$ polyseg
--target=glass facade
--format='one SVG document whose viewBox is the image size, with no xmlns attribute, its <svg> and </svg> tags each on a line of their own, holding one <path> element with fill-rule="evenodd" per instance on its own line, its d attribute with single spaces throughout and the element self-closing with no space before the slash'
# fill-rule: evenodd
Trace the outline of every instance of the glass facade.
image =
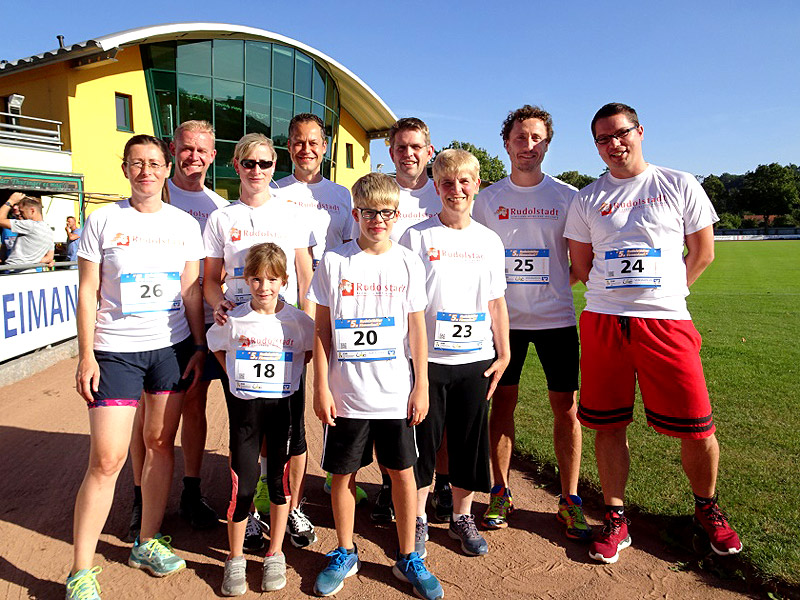
<svg viewBox="0 0 800 600">
<path fill-rule="evenodd" d="M 210 121 L 215 128 L 217 156 L 209 173 L 211 186 L 222 196 L 232 200 L 237 198 L 239 181 L 232 165 L 233 151 L 236 143 L 245 133 L 262 132 L 273 140 L 278 155 L 275 180 L 291 174 L 292 167 L 287 148 L 289 122 L 294 114 L 311 111 L 323 120 L 328 138 L 328 151 L 322 165 L 322 174 L 330 179 L 339 119 L 339 95 L 335 82 L 322 66 L 301 51 L 281 44 L 260 41 L 214 40 L 173 41 L 140 45 L 157 136 L 169 140 L 176 126 L 185 120 L 200 119 Z"/>
</svg>

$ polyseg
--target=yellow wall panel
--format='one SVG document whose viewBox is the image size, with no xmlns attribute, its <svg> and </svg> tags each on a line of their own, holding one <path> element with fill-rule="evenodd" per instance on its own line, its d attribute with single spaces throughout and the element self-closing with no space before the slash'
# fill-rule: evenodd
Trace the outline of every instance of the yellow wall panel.
<svg viewBox="0 0 800 600">
<path fill-rule="evenodd" d="M 334 181 L 350 189 L 357 179 L 371 171 L 371 165 L 369 141 L 364 130 L 347 111 L 341 109 L 340 114 L 336 161 L 336 167 L 333 177 Z M 346 168 L 346 147 L 348 143 L 353 145 L 353 168 Z"/>
</svg>

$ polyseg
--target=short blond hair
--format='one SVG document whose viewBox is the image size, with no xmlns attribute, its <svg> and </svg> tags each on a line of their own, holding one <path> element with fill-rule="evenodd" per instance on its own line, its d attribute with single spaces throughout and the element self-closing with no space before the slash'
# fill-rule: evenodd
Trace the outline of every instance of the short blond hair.
<svg viewBox="0 0 800 600">
<path fill-rule="evenodd" d="M 243 136 L 236 145 L 233 156 L 234 160 L 239 161 L 259 146 L 266 146 L 270 149 L 274 162 L 278 158 L 272 140 L 261 133 L 250 133 Z"/>
<path fill-rule="evenodd" d="M 260 243 L 253 246 L 249 249 L 245 258 L 245 263 L 243 274 L 245 278 L 253 277 L 257 277 L 264 273 L 282 279 L 285 284 L 288 280 L 287 263 L 286 255 L 283 250 L 277 245 L 273 243 Z"/>
<path fill-rule="evenodd" d="M 41 215 L 43 212 L 43 208 L 41 200 L 37 198 L 30 196 L 24 196 L 19 203 L 19 208 L 32 207 Z"/>
<path fill-rule="evenodd" d="M 215 134 L 214 129 L 211 123 L 205 120 L 190 120 L 182 123 L 175 129 L 173 136 L 173 140 L 177 139 L 183 132 L 199 132 L 209 134 L 215 142 Z"/>
<path fill-rule="evenodd" d="M 396 121 L 391 127 L 389 131 L 389 145 L 392 146 L 396 135 L 401 131 L 410 130 L 419 132 L 423 135 L 426 145 L 431 145 L 430 131 L 426 123 L 420 119 L 415 117 L 405 117 Z"/>
<path fill-rule="evenodd" d="M 399 202 L 399 188 L 395 180 L 387 175 L 381 173 L 373 172 L 363 176 L 356 181 L 352 188 L 353 204 L 355 208 L 362 208 L 379 209 L 389 207 L 393 209 L 397 209 Z"/>
<path fill-rule="evenodd" d="M 464 172 L 469 172 L 475 180 L 479 180 L 480 168 L 480 164 L 477 158 L 471 153 L 462 149 L 445 149 L 437 155 L 432 167 L 434 180 L 437 184 L 441 178 L 450 175 L 457 175 Z"/>
</svg>

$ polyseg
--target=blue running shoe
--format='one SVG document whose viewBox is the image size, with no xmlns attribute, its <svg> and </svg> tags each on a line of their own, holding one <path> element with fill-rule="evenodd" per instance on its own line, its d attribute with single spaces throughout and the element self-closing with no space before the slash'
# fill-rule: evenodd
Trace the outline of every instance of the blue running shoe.
<svg viewBox="0 0 800 600">
<path fill-rule="evenodd" d="M 100 587 L 96 579 L 97 574 L 101 571 L 101 567 L 92 567 L 94 568 L 79 570 L 73 575 L 67 578 L 66 589 L 66 600 L 100 600 Z"/>
<path fill-rule="evenodd" d="M 344 584 L 344 579 L 357 573 L 361 566 L 361 562 L 358 556 L 357 548 L 354 544 L 353 552 L 349 553 L 344 547 L 339 547 L 326 555 L 330 559 L 328 564 L 324 570 L 317 576 L 314 588 L 314 593 L 319 596 L 329 596 L 335 594 L 341 590 Z"/>
<path fill-rule="evenodd" d="M 174 553 L 170 544 L 171 537 L 157 534 L 154 538 L 142 543 L 137 539 L 132 548 L 128 563 L 130 567 L 147 570 L 156 577 L 163 577 L 184 569 L 186 565 L 185 561 Z"/>
<path fill-rule="evenodd" d="M 417 552 L 413 552 L 405 556 L 400 555 L 393 568 L 393 573 L 398 579 L 412 584 L 415 594 L 425 600 L 438 600 L 444 598 L 444 592 L 442 587 L 437 578 L 429 572 L 424 563 L 424 560 L 419 556 Z"/>
</svg>

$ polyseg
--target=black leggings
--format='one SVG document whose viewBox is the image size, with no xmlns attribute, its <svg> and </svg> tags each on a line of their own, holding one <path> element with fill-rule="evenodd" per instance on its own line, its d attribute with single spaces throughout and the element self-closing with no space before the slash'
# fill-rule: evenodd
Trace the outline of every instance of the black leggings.
<svg viewBox="0 0 800 600">
<path fill-rule="evenodd" d="M 230 427 L 230 462 L 232 482 L 232 493 L 227 515 L 229 521 L 240 522 L 247 518 L 254 496 L 260 473 L 259 458 L 262 438 L 266 437 L 267 449 L 267 483 L 271 502 L 278 505 L 286 504 L 289 495 L 288 475 L 289 442 L 291 435 L 291 424 L 290 405 L 294 395 L 303 393 L 299 390 L 291 396 L 282 398 L 264 398 L 245 400 L 235 397 L 226 386 L 225 391 Z"/>
</svg>

